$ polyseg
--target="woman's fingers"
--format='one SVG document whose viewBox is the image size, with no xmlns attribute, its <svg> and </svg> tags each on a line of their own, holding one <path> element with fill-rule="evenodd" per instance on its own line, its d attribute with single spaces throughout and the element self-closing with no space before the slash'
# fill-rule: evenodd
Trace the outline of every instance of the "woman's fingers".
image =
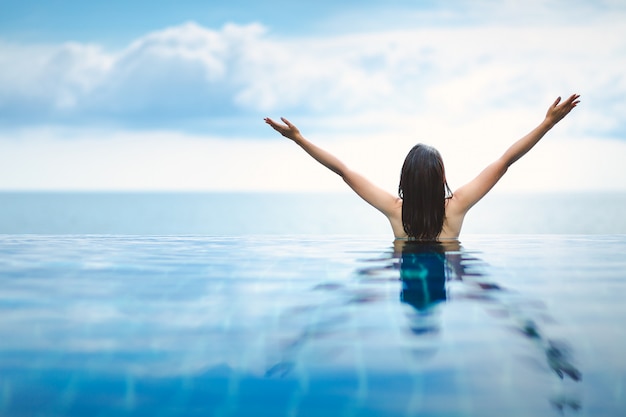
<svg viewBox="0 0 626 417">
<path fill-rule="evenodd" d="M 574 108 L 581 101 L 577 99 L 581 96 L 577 94 L 574 94 L 568 98 L 563 104 L 563 106 L 567 111 L 568 112 Z"/>
<path fill-rule="evenodd" d="M 282 117 L 281 116 L 281 120 L 285 123 L 286 126 L 280 124 L 274 121 L 270 118 L 264 118 L 265 122 L 275 128 L 280 128 L 284 129 L 289 128 L 293 128 L 294 126 L 286 119 Z"/>
<path fill-rule="evenodd" d="M 550 107 L 547 112 L 546 117 L 548 117 L 556 123 L 557 123 L 567 115 L 580 101 L 579 99 L 580 95 L 578 94 L 573 94 L 561 103 L 561 97 L 559 96 Z"/>
<path fill-rule="evenodd" d="M 271 126 L 275 130 L 283 136 L 293 140 L 295 136 L 299 134 L 298 130 L 293 124 L 283 117 L 280 118 L 285 124 L 278 123 L 268 117 L 264 118 L 265 122 Z"/>
<path fill-rule="evenodd" d="M 573 105 L 575 105 L 574 106 L 580 102 L 581 101 L 577 99 L 581 96 L 578 94 L 572 94 L 567 100 L 564 104 Z"/>
<path fill-rule="evenodd" d="M 281 120 L 290 128 L 294 128 L 293 124 L 286 119 L 287 118 L 281 117 Z"/>
<path fill-rule="evenodd" d="M 563 108 L 565 107 L 572 108 L 574 107 L 581 101 L 577 99 L 581 96 L 578 94 L 572 94 L 569 98 L 559 105 L 561 101 L 561 97 L 559 96 L 554 102 L 551 107 L 554 108 L 560 107 Z"/>
</svg>

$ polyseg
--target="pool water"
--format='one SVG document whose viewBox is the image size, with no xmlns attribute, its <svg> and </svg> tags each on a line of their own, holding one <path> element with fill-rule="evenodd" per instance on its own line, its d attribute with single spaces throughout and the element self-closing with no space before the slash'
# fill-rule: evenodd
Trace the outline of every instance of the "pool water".
<svg viewBox="0 0 626 417">
<path fill-rule="evenodd" d="M 0 235 L 0 416 L 514 416 L 626 416 L 626 236 L 473 236 L 440 245 L 405 244 L 377 236 L 302 237 L 298 236 L 212 237 L 190 236 L 68 236 Z"/>
</svg>

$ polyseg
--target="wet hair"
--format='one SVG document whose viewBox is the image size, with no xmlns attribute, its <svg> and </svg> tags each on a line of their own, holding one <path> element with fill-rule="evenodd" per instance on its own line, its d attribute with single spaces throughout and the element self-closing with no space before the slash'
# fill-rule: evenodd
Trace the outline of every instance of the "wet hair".
<svg viewBox="0 0 626 417">
<path fill-rule="evenodd" d="M 440 154 L 435 148 L 422 144 L 418 144 L 412 148 L 406 157 L 402 167 L 398 191 L 399 197 L 403 200 L 402 211 L 402 221 L 404 229 L 409 238 L 424 240 L 436 240 L 442 231 L 445 218 L 445 200 L 453 196 L 446 181 L 444 165 Z"/>
</svg>

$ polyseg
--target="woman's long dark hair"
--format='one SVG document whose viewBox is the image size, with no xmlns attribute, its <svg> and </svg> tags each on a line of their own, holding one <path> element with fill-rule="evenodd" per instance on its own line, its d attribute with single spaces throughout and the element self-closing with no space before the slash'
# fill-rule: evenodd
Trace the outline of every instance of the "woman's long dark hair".
<svg viewBox="0 0 626 417">
<path fill-rule="evenodd" d="M 401 173 L 398 191 L 399 197 L 403 199 L 402 212 L 403 227 L 409 238 L 424 240 L 436 240 L 442 231 L 445 218 L 445 206 L 446 200 L 452 194 L 446 181 L 444 165 L 441 156 L 437 150 L 426 145 L 418 144 L 411 149 L 404 162 Z"/>
</svg>

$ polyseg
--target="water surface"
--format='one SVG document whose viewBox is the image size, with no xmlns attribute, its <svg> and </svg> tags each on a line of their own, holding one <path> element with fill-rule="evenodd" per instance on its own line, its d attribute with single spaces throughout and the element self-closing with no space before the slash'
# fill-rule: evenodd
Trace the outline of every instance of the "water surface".
<svg viewBox="0 0 626 417">
<path fill-rule="evenodd" d="M 148 236 L 0 235 L 0 416 L 83 416 L 88 415 L 185 416 L 541 416 L 546 415 L 617 416 L 626 415 L 626 332 L 623 325 L 626 319 L 626 236 L 469 236 L 459 245 L 400 245 L 380 236 L 260 236 L 252 237 Z"/>
</svg>

